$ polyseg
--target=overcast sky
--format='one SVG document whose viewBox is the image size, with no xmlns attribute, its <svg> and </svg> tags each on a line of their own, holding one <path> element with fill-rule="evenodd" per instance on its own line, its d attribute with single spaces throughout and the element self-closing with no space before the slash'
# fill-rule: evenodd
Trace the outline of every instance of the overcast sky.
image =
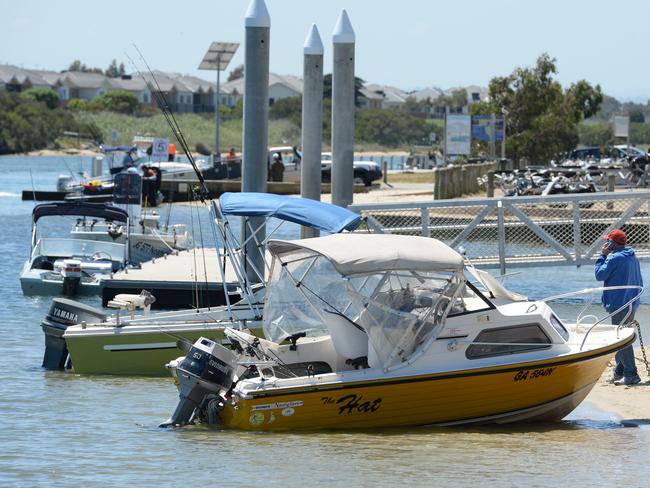
<svg viewBox="0 0 650 488">
<path fill-rule="evenodd" d="M 604 92 L 623 100 L 645 101 L 650 98 L 650 59 L 646 56 L 650 42 L 650 0 L 448 0 L 266 0 L 271 19 L 271 72 L 302 76 L 302 47 L 310 25 L 316 22 L 325 46 L 325 72 L 331 72 L 331 35 L 341 9 L 346 8 L 356 33 L 356 74 L 367 82 L 391 85 L 410 90 L 430 86 L 446 88 L 475 84 L 486 86 L 493 76 L 509 74 L 516 66 L 531 66 L 542 52 L 547 52 L 557 59 L 559 81 L 565 86 L 580 79 L 601 85 Z M 212 80 L 215 74 L 195 69 L 211 41 L 244 42 L 244 17 L 250 0 L 112 0 L 103 2 L 90 0 L 0 0 L 2 20 L 0 51 L 0 62 L 38 69 L 63 70 L 76 58 L 88 65 L 106 68 L 113 58 L 124 61 L 130 71 L 125 52 L 138 61 L 132 45 L 136 43 L 153 69 L 193 74 Z M 242 45 L 227 71 L 244 62 Z"/>
</svg>

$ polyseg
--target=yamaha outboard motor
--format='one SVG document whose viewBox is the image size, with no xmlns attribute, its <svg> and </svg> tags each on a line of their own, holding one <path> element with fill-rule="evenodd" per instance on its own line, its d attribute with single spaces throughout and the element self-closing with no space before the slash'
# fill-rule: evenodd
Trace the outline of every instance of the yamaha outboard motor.
<svg viewBox="0 0 650 488">
<path fill-rule="evenodd" d="M 92 323 L 103 322 L 106 320 L 106 316 L 102 311 L 92 307 L 69 299 L 61 298 L 54 298 L 52 302 L 47 315 L 42 322 L 41 326 L 45 335 L 45 350 L 42 367 L 52 370 L 58 370 L 71 367 L 65 364 L 69 355 L 63 335 L 67 327 L 85 322 Z"/>
<path fill-rule="evenodd" d="M 235 354 L 218 343 L 205 338 L 200 337 L 193 345 L 176 370 L 179 383 L 179 402 L 172 416 L 159 427 L 186 425 L 191 422 L 197 408 L 201 408 L 206 405 L 207 397 L 211 396 L 217 399 L 231 388 L 235 376 L 236 358 Z"/>
</svg>

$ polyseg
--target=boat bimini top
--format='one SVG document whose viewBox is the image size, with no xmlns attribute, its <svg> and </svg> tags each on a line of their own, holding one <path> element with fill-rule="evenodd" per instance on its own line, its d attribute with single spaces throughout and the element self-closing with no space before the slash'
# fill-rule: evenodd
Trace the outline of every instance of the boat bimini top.
<svg viewBox="0 0 650 488">
<path fill-rule="evenodd" d="M 358 227 L 361 221 L 361 216 L 344 208 L 314 200 L 265 193 L 245 192 L 238 193 L 224 193 L 219 199 L 220 211 L 225 215 L 232 215 L 254 217 L 273 217 L 330 233 L 338 233 L 345 230 L 352 231 Z"/>
<path fill-rule="evenodd" d="M 416 236 L 408 236 L 388 234 L 354 234 L 352 235 L 333 235 L 321 238 L 289 241 L 283 240 L 270 240 L 268 248 L 272 254 L 279 255 L 301 249 L 312 251 L 326 257 L 341 275 L 363 274 L 391 270 L 444 271 L 459 271 L 463 269 L 464 261 L 461 255 L 445 244 L 435 239 Z"/>
<path fill-rule="evenodd" d="M 464 313 L 475 307 L 486 308 L 491 306 L 464 278 L 464 261 L 461 255 L 440 241 L 424 237 L 383 234 L 335 234 L 325 237 L 292 241 L 269 240 L 268 249 L 273 259 L 266 299 L 263 326 L 266 338 L 277 343 L 292 337 L 310 336 L 315 337 L 331 334 L 333 322 L 365 332 L 370 345 L 368 360 L 371 365 L 388 370 L 409 362 L 425 351 L 441 330 L 448 314 L 460 303 L 465 309 L 453 313 Z"/>
<path fill-rule="evenodd" d="M 122 222 L 127 222 L 128 218 L 128 213 L 124 210 L 115 206 L 103 203 L 75 202 L 54 202 L 36 205 L 32 213 L 32 218 L 34 225 L 41 217 L 50 216 L 71 216 L 96 217 L 108 220 Z"/>
</svg>

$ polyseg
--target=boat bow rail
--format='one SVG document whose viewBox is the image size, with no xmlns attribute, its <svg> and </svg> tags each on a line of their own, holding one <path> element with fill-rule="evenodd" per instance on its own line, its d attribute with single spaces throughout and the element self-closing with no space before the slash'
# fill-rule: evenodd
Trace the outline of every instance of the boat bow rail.
<svg viewBox="0 0 650 488">
<path fill-rule="evenodd" d="M 554 301 L 574 301 L 578 297 L 584 296 L 588 297 L 584 305 L 578 313 L 575 321 L 576 331 L 585 331 L 579 350 L 583 349 L 588 337 L 595 328 L 600 325 L 611 325 L 609 324 L 604 324 L 604 321 L 625 310 L 629 310 L 620 325 L 616 324 L 617 328 L 627 325 L 627 320 L 631 313 L 635 302 L 639 301 L 644 291 L 644 287 L 635 285 L 623 285 L 621 286 L 599 287 L 589 288 L 557 295 L 550 296 L 539 301 L 546 303 Z M 597 294 L 611 290 L 632 290 L 636 291 L 633 297 L 620 307 L 614 311 L 605 315 L 600 318 L 592 313 L 588 313 L 593 304 Z M 593 323 L 585 322 L 591 319 L 595 320 Z"/>
</svg>

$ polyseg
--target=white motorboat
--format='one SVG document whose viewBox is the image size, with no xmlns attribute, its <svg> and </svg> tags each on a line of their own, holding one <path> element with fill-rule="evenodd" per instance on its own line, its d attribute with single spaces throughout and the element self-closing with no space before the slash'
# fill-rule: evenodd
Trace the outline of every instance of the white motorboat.
<svg viewBox="0 0 650 488">
<path fill-rule="evenodd" d="M 270 241 L 267 248 L 273 258 L 267 289 L 263 325 L 265 340 L 241 330 L 225 329 L 228 345 L 205 337 L 196 341 L 185 357 L 170 363 L 181 391 L 175 413 L 161 426 L 178 426 L 198 421 L 226 428 L 263 431 L 378 428 L 426 425 L 450 425 L 561 420 L 583 400 L 600 377 L 613 355 L 636 339 L 633 329 L 622 328 L 581 312 L 576 321 L 562 320 L 546 299 L 532 301 L 494 285 L 480 273 L 471 281 L 463 257 L 440 241 L 422 237 L 384 234 L 368 235 L 354 233 L 291 241 Z M 638 290 L 639 294 L 619 310 L 623 310 L 640 297 L 642 287 L 624 287 Z"/>
<path fill-rule="evenodd" d="M 354 230 L 362 221 L 359 215 L 341 207 L 307 199 L 260 193 L 224 193 L 213 207 L 216 229 L 224 243 L 218 262 L 224 266 L 224 277 L 227 269 L 240 277 L 238 295 L 245 296 L 240 302 L 231 304 L 229 295 L 225 294 L 225 306 L 169 312 L 135 315 L 129 305 L 140 299 L 136 295 L 115 301 L 112 305 L 128 309 L 108 318 L 104 312 L 67 299 L 55 299 L 41 325 L 45 335 L 46 348 L 43 366 L 49 369 L 61 369 L 68 365 L 77 373 L 151 375 L 168 375 L 165 363 L 183 354 L 182 343 L 190 344 L 200 337 L 223 338 L 223 330 L 228 326 L 244 327 L 261 335 L 261 318 L 263 314 L 264 287 L 251 287 L 244 271 L 244 257 L 241 244 L 230 228 L 228 217 L 237 216 L 248 222 L 251 217 L 261 218 L 250 231 L 255 237 L 261 228 L 266 228 L 268 236 L 258 245 L 262 245 L 287 221 L 330 233 Z M 71 365 L 67 360 L 69 352 Z"/>
<path fill-rule="evenodd" d="M 67 202 L 57 202 L 38 205 L 32 211 L 32 236 L 30 258 L 25 262 L 20 277 L 22 290 L 25 295 L 43 295 L 60 294 L 73 295 L 82 294 L 86 295 L 99 293 L 101 279 L 126 266 L 128 261 L 129 221 L 127 211 L 103 203 Z M 92 217 L 105 220 L 109 224 L 124 224 L 127 230 L 124 243 L 110 242 L 93 239 L 39 236 L 38 222 L 41 218 L 55 216 Z"/>
<path fill-rule="evenodd" d="M 154 259 L 173 252 L 190 248 L 193 242 L 191 233 L 185 224 L 160 225 L 160 213 L 150 210 L 141 212 L 136 223 L 130 218 L 131 230 L 129 236 L 130 247 L 129 251 L 130 263 L 137 264 Z M 78 218 L 72 230 L 70 236 L 75 239 L 104 241 L 124 244 L 126 239 L 126 230 L 124 224 L 113 222 L 108 222 L 95 218 Z"/>
</svg>

